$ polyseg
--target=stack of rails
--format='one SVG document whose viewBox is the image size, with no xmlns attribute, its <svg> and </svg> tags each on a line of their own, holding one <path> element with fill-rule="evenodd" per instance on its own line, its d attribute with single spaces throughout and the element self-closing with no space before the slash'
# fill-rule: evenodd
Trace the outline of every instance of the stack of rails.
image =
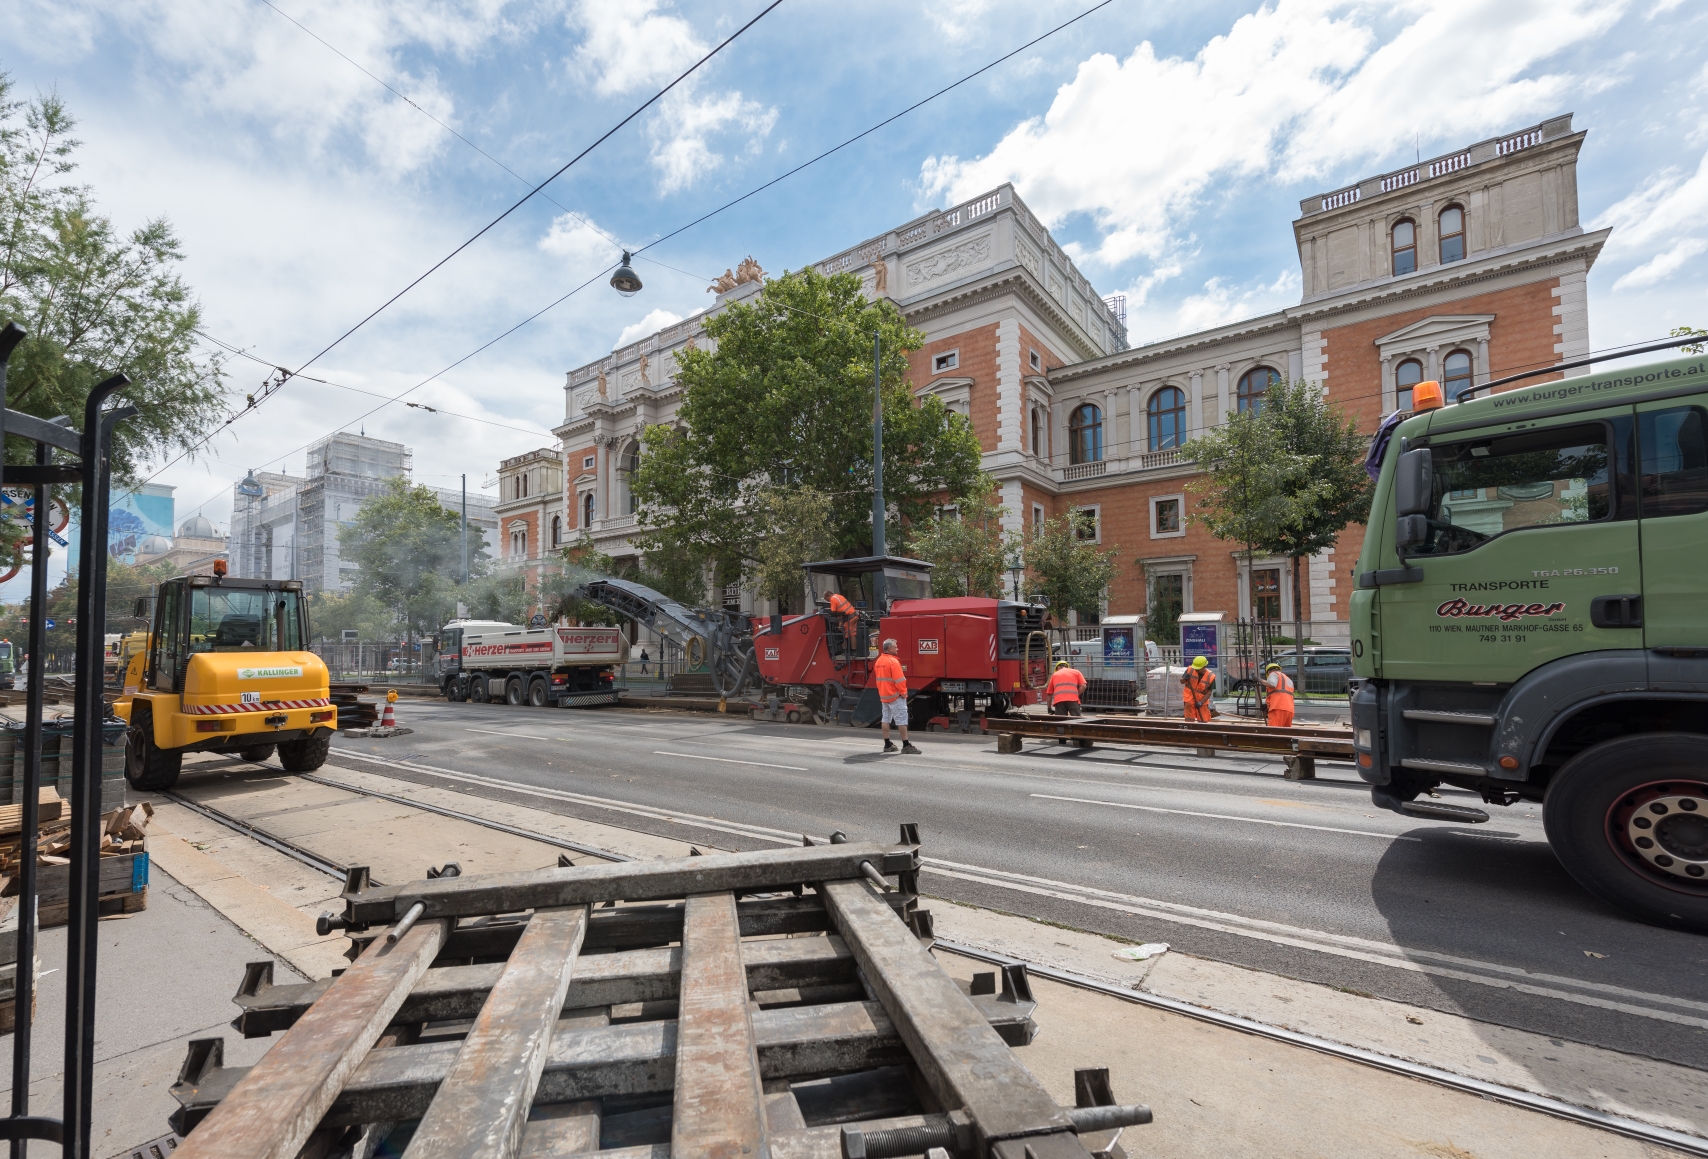
<svg viewBox="0 0 1708 1159">
<path fill-rule="evenodd" d="M 940 1149 L 966 1159 L 1120 1159 L 1119 1128 L 1150 1121 L 1148 1108 L 1115 1105 L 1104 1070 L 1077 1073 L 1077 1107 L 1060 1107 L 1010 1048 L 1031 1041 L 1034 1007 L 1023 965 L 958 985 L 931 957 L 931 916 L 917 907 L 918 832 L 904 825 L 900 845 L 840 842 L 792 849 L 470 876 L 449 865 L 424 881 L 381 887 L 350 869 L 340 916 L 323 915 L 322 927 L 347 930 L 355 964 L 331 980 L 274 986 L 270 961 L 251 964 L 237 994 L 237 1028 L 250 1038 L 282 1033 L 253 1068 L 223 1066 L 223 1039 L 195 1040 L 175 1088 L 179 1159 L 389 1154 L 648 1159 L 885 1159 Z"/>
</svg>

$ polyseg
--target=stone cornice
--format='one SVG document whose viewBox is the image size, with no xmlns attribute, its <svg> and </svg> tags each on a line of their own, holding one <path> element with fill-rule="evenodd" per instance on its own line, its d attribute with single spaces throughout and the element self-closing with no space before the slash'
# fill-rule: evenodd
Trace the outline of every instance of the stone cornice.
<svg viewBox="0 0 1708 1159">
<path fill-rule="evenodd" d="M 910 325 L 968 307 L 996 300 L 1006 295 L 1018 296 L 1046 319 L 1083 360 L 1098 358 L 1103 353 L 1079 332 L 1079 328 L 1027 270 L 1016 262 L 1010 261 L 991 273 L 962 285 L 905 305 L 897 303 Z"/>
<path fill-rule="evenodd" d="M 1092 373 L 1132 366 L 1159 358 L 1172 356 L 1203 347 L 1217 345 L 1228 341 L 1256 336 L 1288 328 L 1292 323 L 1285 310 L 1194 333 L 1159 341 L 1083 362 L 1054 369 L 1048 376 L 1051 383 L 1060 383 Z"/>
</svg>

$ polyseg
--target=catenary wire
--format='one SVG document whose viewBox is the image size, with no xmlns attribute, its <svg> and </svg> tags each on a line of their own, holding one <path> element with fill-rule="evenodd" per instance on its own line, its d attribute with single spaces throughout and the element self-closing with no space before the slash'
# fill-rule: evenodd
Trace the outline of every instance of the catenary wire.
<svg viewBox="0 0 1708 1159">
<path fill-rule="evenodd" d="M 534 196 L 675 88 L 735 40 L 782 4 L 784 0 L 773 1 L 700 58 L 696 62 L 573 157 L 556 171 L 361 320 L 297 368 L 298 374 L 335 348 L 419 284 L 504 220 Z"/>
<path fill-rule="evenodd" d="M 709 219 L 760 192 L 801 171 L 820 160 L 829 156 L 877 130 L 889 124 L 945 94 L 1001 63 L 1005 62 L 1026 49 L 1039 43 L 1113 2 L 1113 0 L 1102 0 L 1102 2 L 1086 10 L 1075 17 L 1061 24 L 1004 55 L 994 60 L 925 98 L 916 102 L 905 109 L 887 118 L 861 133 L 849 138 L 838 145 L 821 153 L 812 159 L 757 187 L 741 197 L 727 203 L 648 244 L 648 248 L 661 242 L 677 236 L 696 225 L 700 224 Z M 581 285 L 530 316 L 463 358 L 443 369 L 430 378 L 392 398 L 390 401 L 398 401 L 408 394 L 443 374 L 458 365 L 523 327 L 563 302 L 591 282 Z M 163 466 L 152 475 L 148 481 L 158 478 L 165 471 L 191 454 L 207 441 L 219 433 L 217 430 Z M 669 266 L 654 257 L 648 256 L 645 260 L 683 274 L 687 276 L 697 276 L 673 266 Z M 222 425 L 221 429 L 249 412 L 250 408 L 239 413 Z M 282 456 L 267 459 L 267 462 L 275 462 L 305 448 L 298 448 Z M 368 417 L 390 403 L 382 403 L 380 407 L 376 407 L 358 418 Z M 786 307 L 800 313 L 809 313 L 792 307 Z M 204 503 L 212 501 L 217 496 L 217 492 L 215 496 L 210 496 Z M 601 274 L 615 268 L 615 265 L 607 267 Z M 349 424 L 345 423 L 336 429 L 342 429 Z M 766 13 L 762 12 L 761 17 Z M 545 184 L 549 184 L 549 180 Z"/>
</svg>

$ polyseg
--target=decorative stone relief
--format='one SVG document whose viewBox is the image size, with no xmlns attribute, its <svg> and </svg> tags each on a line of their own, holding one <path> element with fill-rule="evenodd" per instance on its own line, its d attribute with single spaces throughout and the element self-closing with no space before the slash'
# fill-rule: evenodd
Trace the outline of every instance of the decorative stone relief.
<svg viewBox="0 0 1708 1159">
<path fill-rule="evenodd" d="M 1021 265 L 1035 276 L 1039 276 L 1041 265 L 1040 256 L 1036 250 L 1016 237 L 1016 255 Z"/>
<path fill-rule="evenodd" d="M 907 283 L 910 289 L 947 277 L 959 271 L 986 263 L 990 260 L 991 235 L 987 233 L 908 263 L 905 269 Z"/>
<path fill-rule="evenodd" d="M 631 391 L 643 385 L 643 372 L 637 369 L 624 374 L 620 380 L 620 389 L 625 396 Z"/>
<path fill-rule="evenodd" d="M 1058 302 L 1064 302 L 1064 287 L 1062 282 L 1052 270 L 1048 278 L 1048 290 L 1051 296 L 1055 298 Z"/>
<path fill-rule="evenodd" d="M 595 389 L 589 388 L 578 392 L 575 396 L 576 409 L 583 412 L 601 396 Z"/>
</svg>

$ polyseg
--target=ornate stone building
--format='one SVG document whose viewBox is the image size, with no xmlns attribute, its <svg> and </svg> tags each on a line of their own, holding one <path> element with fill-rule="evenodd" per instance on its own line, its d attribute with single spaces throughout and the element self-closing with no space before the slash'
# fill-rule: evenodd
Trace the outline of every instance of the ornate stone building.
<svg viewBox="0 0 1708 1159">
<path fill-rule="evenodd" d="M 1191 522 L 1193 464 L 1181 457 L 1181 444 L 1241 409 L 1260 406 L 1270 382 L 1283 378 L 1316 382 L 1368 431 L 1396 407 L 1407 407 L 1412 383 L 1438 378 L 1451 390 L 1588 352 L 1586 276 L 1608 233 L 1585 234 L 1578 221 L 1575 166 L 1585 133 L 1572 131 L 1570 114 L 1305 200 L 1294 225 L 1303 289 L 1300 304 L 1267 315 L 1129 349 L 1122 300 L 1101 298 L 1008 185 L 945 211 L 933 212 L 817 264 L 821 272 L 855 271 L 927 337 L 911 361 L 915 393 L 936 395 L 969 419 L 984 448 L 984 466 L 999 482 L 1010 528 L 1076 510 L 1085 514 L 1088 537 L 1121 553 L 1104 612 L 1144 612 L 1153 597 L 1189 610 L 1292 619 L 1290 560 L 1238 561 L 1236 549 Z M 568 373 L 563 441 L 565 527 L 588 530 L 600 549 L 619 558 L 633 554 L 634 502 L 626 486 L 646 424 L 671 421 L 680 397 L 673 380 L 676 351 L 705 339 L 699 314 Z M 1346 576 L 1363 540 L 1354 526 L 1300 578 L 1314 639 L 1345 640 Z M 759 283 L 735 275 L 719 280 L 714 310 L 759 292 Z"/>
<path fill-rule="evenodd" d="M 564 454 L 556 448 L 541 448 L 501 461 L 498 474 L 498 496 L 492 509 L 497 518 L 500 535 L 501 567 L 525 570 L 529 587 L 538 586 L 541 561 L 554 555 L 571 540 L 564 500 Z"/>
</svg>

